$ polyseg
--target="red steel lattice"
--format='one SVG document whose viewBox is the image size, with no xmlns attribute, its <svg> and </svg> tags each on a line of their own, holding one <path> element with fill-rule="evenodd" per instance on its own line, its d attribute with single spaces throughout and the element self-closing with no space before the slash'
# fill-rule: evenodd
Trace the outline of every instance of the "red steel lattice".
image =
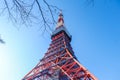
<svg viewBox="0 0 120 80">
<path fill-rule="evenodd" d="M 71 41 L 71 37 L 68 32 L 67 32 L 65 27 L 61 24 L 62 26 L 57 27 L 55 31 L 52 36 L 52 41 L 49 48 L 48 47 L 48 51 L 45 54 L 45 55 L 33 69 L 21 80 L 98 80 L 95 76 L 90 73 L 86 68 L 79 63 L 76 57 L 77 56 L 75 56 L 70 43 Z"/>
</svg>

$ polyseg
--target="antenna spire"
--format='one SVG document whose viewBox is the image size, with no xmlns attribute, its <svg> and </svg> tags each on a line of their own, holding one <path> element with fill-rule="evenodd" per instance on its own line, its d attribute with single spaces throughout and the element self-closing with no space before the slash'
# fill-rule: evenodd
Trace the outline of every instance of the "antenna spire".
<svg viewBox="0 0 120 80">
<path fill-rule="evenodd" d="M 57 28 L 63 26 L 64 26 L 64 21 L 62 11 L 62 9 L 59 14 L 57 25 Z"/>
</svg>

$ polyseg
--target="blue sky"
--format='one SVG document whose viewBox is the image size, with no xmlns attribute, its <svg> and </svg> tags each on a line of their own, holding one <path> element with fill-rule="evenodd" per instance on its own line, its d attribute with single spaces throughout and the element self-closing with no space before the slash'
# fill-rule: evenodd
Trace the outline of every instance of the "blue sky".
<svg viewBox="0 0 120 80">
<path fill-rule="evenodd" d="M 82 65 L 83 65 L 100 80 L 119 80 L 120 72 L 120 62 L 119 64 L 120 58 L 120 1 L 118 0 L 95 0 L 95 2 L 94 6 L 90 5 L 86 5 L 88 3 L 83 0 L 72 0 L 68 2 L 69 1 L 62 0 L 56 1 L 52 0 L 50 3 L 59 7 L 63 9 L 64 18 L 65 22 L 65 25 L 72 36 L 72 40 L 71 44 L 75 53 L 75 54 Z M 6 44 L 0 44 L 0 80 L 19 80 L 23 78 L 25 74 L 29 72 L 39 61 L 44 55 L 44 54 L 49 46 L 51 39 L 50 41 L 50 36 L 48 35 L 41 36 L 39 31 L 34 27 L 29 28 L 23 27 L 22 27 L 18 30 L 10 23 L 6 17 L 1 16 L 0 19 L 0 33 Z"/>
</svg>

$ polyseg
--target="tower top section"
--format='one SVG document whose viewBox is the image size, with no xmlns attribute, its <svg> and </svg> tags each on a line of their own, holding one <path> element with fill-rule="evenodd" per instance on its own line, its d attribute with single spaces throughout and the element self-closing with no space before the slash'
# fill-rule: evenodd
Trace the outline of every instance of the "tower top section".
<svg viewBox="0 0 120 80">
<path fill-rule="evenodd" d="M 67 35 L 71 42 L 71 36 L 67 29 L 66 28 L 64 24 L 64 21 L 62 12 L 60 12 L 58 19 L 57 26 L 55 30 L 53 32 L 51 38 L 62 32 L 63 32 Z"/>
<path fill-rule="evenodd" d="M 58 28 L 62 26 L 64 26 L 64 21 L 62 11 L 60 11 L 60 12 L 57 23 L 57 27 L 55 28 Z"/>
</svg>

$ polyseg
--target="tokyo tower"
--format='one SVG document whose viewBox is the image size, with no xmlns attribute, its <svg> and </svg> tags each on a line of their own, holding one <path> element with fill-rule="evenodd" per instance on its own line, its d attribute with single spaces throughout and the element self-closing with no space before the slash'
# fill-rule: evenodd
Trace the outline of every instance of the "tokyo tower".
<svg viewBox="0 0 120 80">
<path fill-rule="evenodd" d="M 95 76 L 88 71 L 84 66 L 80 64 L 75 55 L 72 48 L 70 43 L 72 39 L 71 35 L 69 33 L 64 25 L 64 23 L 63 14 L 61 13 L 60 12 L 59 16 L 56 29 L 54 30 L 52 34 L 51 39 L 52 40 L 50 45 L 47 51 L 44 56 L 32 70 L 27 74 L 25 76 L 22 80 L 98 80 Z"/>
</svg>

